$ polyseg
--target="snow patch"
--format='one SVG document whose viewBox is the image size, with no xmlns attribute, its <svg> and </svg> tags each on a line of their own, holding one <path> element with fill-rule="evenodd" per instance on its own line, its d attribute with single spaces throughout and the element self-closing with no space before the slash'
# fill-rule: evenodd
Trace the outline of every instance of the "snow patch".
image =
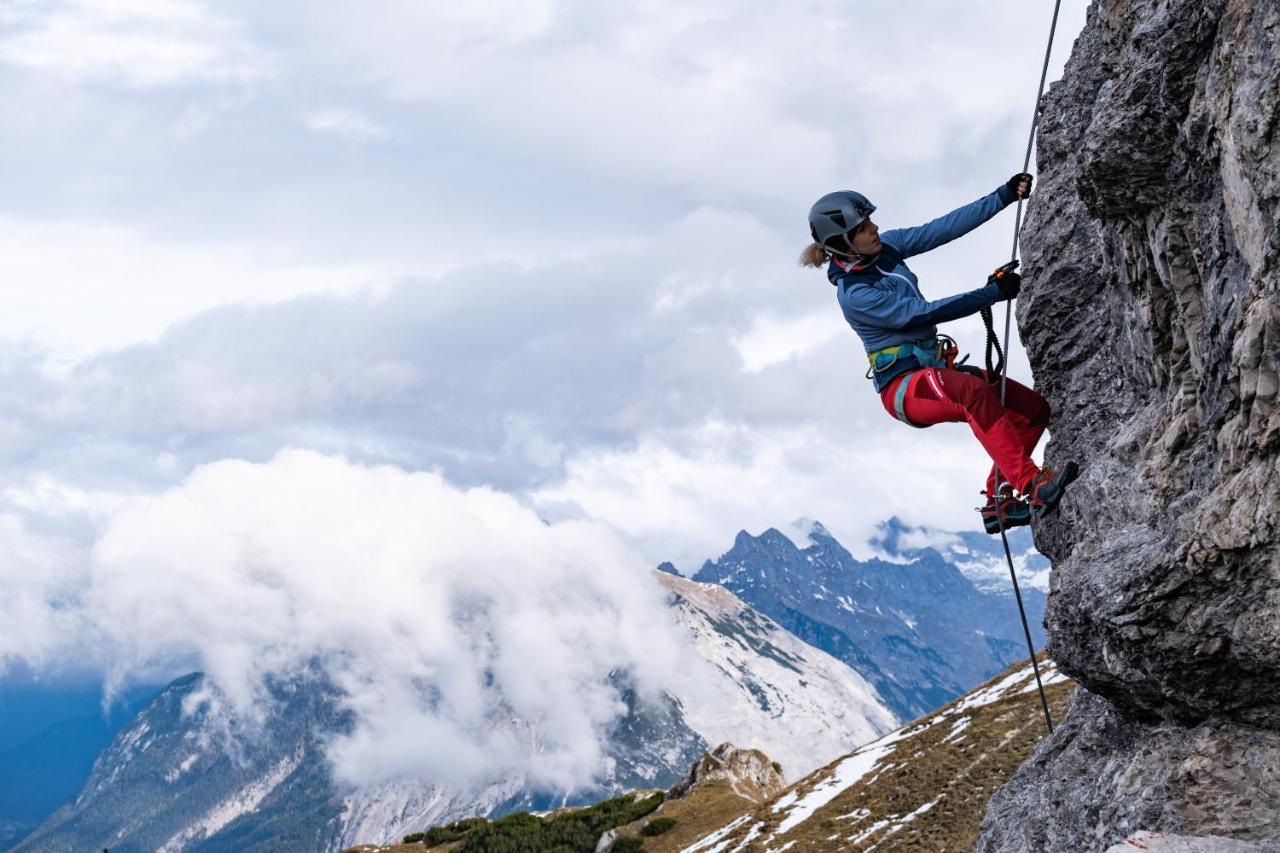
<svg viewBox="0 0 1280 853">
<path fill-rule="evenodd" d="M 1053 684 L 1062 683 L 1068 681 L 1068 677 L 1055 669 L 1041 676 L 1041 684 L 1046 687 Z M 1036 686 L 1033 673 L 1032 682 L 1017 692 L 1021 693 L 1026 693 L 1035 690 Z"/>
<path fill-rule="evenodd" d="M 741 816 L 715 832 L 682 849 L 681 853 L 715 853 L 722 849 L 722 844 L 726 843 L 727 836 L 752 818 L 751 813 Z"/>
<path fill-rule="evenodd" d="M 736 853 L 748 849 L 750 844 L 762 831 L 764 827 L 764 822 L 756 822 L 749 830 L 743 838 L 733 849 L 732 853 Z"/>
<path fill-rule="evenodd" d="M 242 815 L 256 811 L 266 797 L 290 775 L 294 772 L 301 762 L 303 754 L 301 749 L 294 754 L 280 761 L 260 778 L 249 784 L 221 803 L 194 823 L 173 836 L 159 849 L 158 853 L 177 853 L 185 848 L 191 841 L 210 837 Z"/>
<path fill-rule="evenodd" d="M 971 717 L 965 716 L 957 719 L 953 722 L 951 730 L 941 741 L 943 743 L 949 743 L 958 738 L 969 725 L 972 721 Z"/>
<path fill-rule="evenodd" d="M 785 798 L 774 805 L 774 812 L 781 812 L 784 807 L 790 809 L 772 837 L 783 835 L 810 818 L 818 810 L 829 803 L 845 790 L 855 784 L 874 769 L 880 759 L 889 753 L 891 747 L 906 736 L 906 730 L 899 730 L 858 750 L 838 763 L 827 777 L 818 783 L 804 795 L 784 804 Z"/>
<path fill-rule="evenodd" d="M 950 713 L 959 713 L 992 703 L 1022 690 L 1014 691 L 1014 687 L 1021 684 L 1028 679 L 1032 679 L 1032 689 L 1034 689 L 1034 674 L 1031 664 L 1012 673 L 993 685 L 969 695 L 958 705 Z M 1045 668 L 1047 674 L 1051 668 L 1055 674 L 1057 668 L 1052 668 L 1051 664 L 1047 664 Z"/>
</svg>

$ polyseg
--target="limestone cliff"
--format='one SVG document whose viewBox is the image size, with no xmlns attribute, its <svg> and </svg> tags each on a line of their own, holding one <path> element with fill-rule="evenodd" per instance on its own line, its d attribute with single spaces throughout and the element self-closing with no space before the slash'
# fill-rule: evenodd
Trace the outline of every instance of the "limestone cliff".
<svg viewBox="0 0 1280 853">
<path fill-rule="evenodd" d="M 1017 316 L 1038 386 L 1055 408 L 1049 463 L 1076 459 L 1085 469 L 1060 515 L 1036 530 L 1037 545 L 1054 563 L 1046 620 L 1052 656 L 1083 687 L 1057 730 L 990 803 L 978 851 L 1101 850 L 1139 830 L 1280 842 L 1280 274 L 1280 2 L 1276 0 L 1095 0 L 1064 77 L 1046 97 L 1039 140 L 1039 184 L 1023 238 L 1027 277 Z"/>
</svg>

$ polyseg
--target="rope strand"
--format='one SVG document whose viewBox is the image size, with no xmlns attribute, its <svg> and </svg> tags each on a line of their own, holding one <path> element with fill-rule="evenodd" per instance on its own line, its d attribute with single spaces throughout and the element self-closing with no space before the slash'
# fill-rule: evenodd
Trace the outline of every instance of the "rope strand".
<svg viewBox="0 0 1280 853">
<path fill-rule="evenodd" d="M 1048 732 L 1052 734 L 1054 729 L 1049 707 L 1040 674 L 1033 642 L 1025 612 L 1000 508 L 999 492 L 1000 474 L 998 467 L 995 473 L 997 494 L 991 498 L 996 502 L 996 516 L 1019 611 Z M 1039 121 L 1044 90 L 1062 0 L 1056 0 L 1024 158 L 1023 173 L 1028 171 Z M 1000 351 L 999 371 L 1001 387 L 1001 404 L 1005 405 L 1007 397 L 1007 358 L 1011 329 L 1012 299 L 1006 302 L 1003 347 Z M 1023 199 L 1019 197 L 1016 210 L 1011 261 L 1017 260 L 1022 223 Z M 983 316 L 988 331 L 987 365 L 991 371 L 991 347 L 995 344 L 990 311 Z"/>
</svg>

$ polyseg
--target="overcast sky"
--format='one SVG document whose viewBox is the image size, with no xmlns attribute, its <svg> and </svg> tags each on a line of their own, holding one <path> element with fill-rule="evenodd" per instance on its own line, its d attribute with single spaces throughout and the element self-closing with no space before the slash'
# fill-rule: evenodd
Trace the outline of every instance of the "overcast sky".
<svg viewBox="0 0 1280 853">
<path fill-rule="evenodd" d="M 876 202 L 882 228 L 917 224 L 989 192 L 1019 170 L 1052 2 L 929 0 L 866 2 L 499 0 L 466 3 L 143 0 L 10 0 L 0 6 L 0 377 L 0 533 L 12 620 L 25 620 L 27 640 L 0 639 L 0 661 L 57 662 L 68 636 L 85 588 L 129 614 L 165 567 L 120 586 L 120 561 L 103 556 L 103 537 L 200 485 L 198 466 L 241 460 L 272 476 L 307 475 L 282 449 L 305 450 L 333 489 L 360 470 L 438 475 L 439 501 L 485 486 L 546 521 L 579 520 L 645 565 L 671 559 L 687 573 L 731 546 L 734 534 L 816 517 L 854 549 L 890 514 L 944 529 L 974 528 L 987 460 L 964 425 L 914 431 L 887 417 L 864 375 L 866 362 L 823 274 L 797 267 L 810 202 L 833 188 L 858 188 Z M 929 296 L 975 288 L 1010 252 L 1012 209 L 964 240 L 911 262 Z M 1051 78 L 1056 78 L 1084 18 L 1084 0 L 1065 3 Z M 949 328 L 980 360 L 981 326 L 975 318 Z M 133 664 L 176 642 L 161 632 L 122 656 Z M 305 549 L 287 562 L 305 574 Z M 1029 378 L 1019 351 L 1012 375 Z"/>
</svg>

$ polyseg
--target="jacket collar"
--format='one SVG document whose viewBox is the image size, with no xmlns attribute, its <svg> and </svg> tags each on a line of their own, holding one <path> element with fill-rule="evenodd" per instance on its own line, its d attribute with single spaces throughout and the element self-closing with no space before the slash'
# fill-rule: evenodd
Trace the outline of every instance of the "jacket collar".
<svg viewBox="0 0 1280 853">
<path fill-rule="evenodd" d="M 845 272 L 859 272 L 867 269 L 873 266 L 878 255 L 869 257 L 858 255 L 852 256 L 847 262 L 832 254 L 831 259 L 838 268 Z"/>
</svg>

